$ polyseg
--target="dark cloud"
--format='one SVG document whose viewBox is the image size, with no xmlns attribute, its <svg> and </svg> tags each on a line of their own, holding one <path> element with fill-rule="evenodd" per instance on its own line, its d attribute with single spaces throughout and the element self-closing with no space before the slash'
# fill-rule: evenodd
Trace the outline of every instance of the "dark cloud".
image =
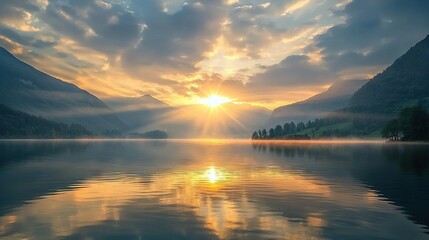
<svg viewBox="0 0 429 240">
<path fill-rule="evenodd" d="M 195 65 L 204 58 L 204 53 L 210 50 L 215 42 L 221 31 L 221 25 L 224 12 L 224 5 L 222 0 L 215 0 L 189 1 L 180 10 L 172 14 L 165 13 L 162 7 L 157 1 L 151 0 L 146 1 L 133 1 L 131 7 L 142 20 L 145 24 L 146 28 L 143 33 L 143 39 L 137 47 L 132 49 L 124 56 L 123 60 L 124 66 L 130 69 L 146 72 L 147 68 L 161 67 L 167 71 L 172 70 L 179 72 L 191 72 L 196 70 Z"/>
<path fill-rule="evenodd" d="M 66 1 L 50 1 L 41 19 L 58 33 L 66 36 L 76 41 L 84 46 L 109 54 L 119 53 L 123 50 L 138 43 L 142 31 L 142 27 L 131 11 L 125 9 L 122 5 L 93 0 L 68 0 Z"/>
<path fill-rule="evenodd" d="M 345 17 L 346 21 L 329 29 L 327 32 L 320 35 L 316 38 L 316 46 L 323 50 L 324 58 L 331 67 L 333 71 L 339 71 L 351 68 L 369 66 L 378 66 L 382 67 L 393 62 L 394 59 L 405 53 L 406 50 L 425 37 L 429 32 L 429 1 L 425 0 L 412 0 L 408 1 L 396 0 L 380 0 L 376 1 L 370 0 L 355 0 L 347 5 L 343 10 L 336 13 Z"/>
<path fill-rule="evenodd" d="M 8 27 L 1 25 L 0 26 L 0 36 L 1 36 L 5 37 L 14 42 L 24 46 L 28 46 L 38 48 L 42 48 L 51 47 L 57 43 L 53 41 L 46 41 L 38 39 L 35 37 L 29 34 L 22 31 L 16 30 L 14 30 Z"/>
<path fill-rule="evenodd" d="M 309 57 L 305 55 L 293 55 L 286 58 L 279 63 L 270 67 L 264 72 L 251 77 L 249 85 L 254 87 L 275 88 L 282 87 L 287 88 L 291 88 L 299 86 L 307 86 L 324 84 L 333 80 L 334 77 L 330 71 L 322 65 L 311 63 Z"/>
</svg>

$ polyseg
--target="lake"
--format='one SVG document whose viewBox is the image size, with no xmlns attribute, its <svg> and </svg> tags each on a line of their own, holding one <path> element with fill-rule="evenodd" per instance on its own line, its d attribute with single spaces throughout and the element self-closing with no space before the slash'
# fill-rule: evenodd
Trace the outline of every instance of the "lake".
<svg viewBox="0 0 429 240">
<path fill-rule="evenodd" d="M 66 140 L 40 141 L 0 141 L 0 239 L 225 239 L 429 239 L 429 145 L 355 141 L 281 141 L 253 142 L 245 140 L 168 140 L 164 141 L 138 140 Z"/>
</svg>

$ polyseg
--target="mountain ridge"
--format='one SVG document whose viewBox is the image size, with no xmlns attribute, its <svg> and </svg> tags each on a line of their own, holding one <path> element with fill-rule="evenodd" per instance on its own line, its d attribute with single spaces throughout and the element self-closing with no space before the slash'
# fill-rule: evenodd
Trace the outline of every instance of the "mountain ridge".
<svg viewBox="0 0 429 240">
<path fill-rule="evenodd" d="M 387 116 L 391 116 L 397 113 L 406 105 L 415 104 L 422 100 L 429 101 L 429 34 L 424 39 L 418 42 L 383 71 L 375 76 L 353 95 L 348 106 L 345 110 L 354 113 L 382 114 Z"/>
<path fill-rule="evenodd" d="M 25 112 L 32 115 L 41 116 L 49 120 L 67 123 L 78 123 L 96 132 L 100 132 L 109 129 L 114 129 L 123 130 L 127 128 L 125 124 L 117 118 L 111 109 L 99 99 L 87 91 L 82 89 L 75 85 L 51 76 L 20 60 L 4 48 L 0 48 L 0 103 L 17 110 Z"/>
<path fill-rule="evenodd" d="M 119 118 L 129 126 L 131 132 L 146 132 L 156 129 L 164 131 L 168 133 L 169 137 L 178 138 L 196 138 L 219 137 L 247 137 L 253 128 L 262 126 L 270 114 L 270 110 L 262 107 L 256 107 L 249 104 L 243 104 L 227 103 L 223 104 L 217 108 L 213 108 L 200 104 L 192 104 L 174 107 L 169 105 L 150 95 L 147 94 L 139 97 L 129 98 L 114 98 L 105 100 L 108 105 L 116 111 Z"/>
<path fill-rule="evenodd" d="M 313 120 L 316 118 L 321 118 L 333 111 L 341 108 L 347 106 L 349 100 L 355 91 L 361 87 L 368 80 L 345 80 L 334 82 L 327 90 L 317 94 L 305 100 L 279 107 L 273 110 L 269 121 L 269 125 L 282 124 L 293 121 L 296 122 L 306 122 L 309 120 Z"/>
</svg>

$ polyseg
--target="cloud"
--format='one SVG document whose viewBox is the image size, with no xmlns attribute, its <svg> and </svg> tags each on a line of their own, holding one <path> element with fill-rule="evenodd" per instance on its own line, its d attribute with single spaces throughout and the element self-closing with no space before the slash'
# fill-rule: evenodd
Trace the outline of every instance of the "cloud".
<svg viewBox="0 0 429 240">
<path fill-rule="evenodd" d="M 121 53 L 125 49 L 138 43 L 141 33 L 143 29 L 138 20 L 134 17 L 133 13 L 127 10 L 121 4 L 108 3 L 103 1 L 91 0 L 68 0 L 64 1 L 50 1 L 40 18 L 53 29 L 56 33 L 69 38 L 87 47 L 104 53 L 110 55 Z"/>
<path fill-rule="evenodd" d="M 278 64 L 269 67 L 265 72 L 257 74 L 250 78 L 250 85 L 256 86 L 268 86 L 272 88 L 284 87 L 287 88 L 299 86 L 307 86 L 325 84 L 331 81 L 334 77 L 328 69 L 322 65 L 310 62 L 310 58 L 305 55 L 293 55 L 287 57 Z"/>
<path fill-rule="evenodd" d="M 54 41 L 47 41 L 39 39 L 34 36 L 31 35 L 34 33 L 27 33 L 19 30 L 15 30 L 5 26 L 0 25 L 0 36 L 6 37 L 9 40 L 24 46 L 28 46 L 38 48 L 42 48 L 51 47 L 55 45 L 57 43 Z"/>
<path fill-rule="evenodd" d="M 235 52 L 239 52 L 243 56 L 250 58 L 261 58 L 274 54 L 266 52 L 269 48 L 287 41 L 290 41 L 308 30 L 313 29 L 307 34 L 311 35 L 319 29 L 323 27 L 325 18 L 329 18 L 329 16 L 320 16 L 320 21 L 315 21 L 316 15 L 332 4 L 315 0 L 313 4 L 309 4 L 311 0 L 289 0 L 267 1 L 254 1 L 244 0 L 232 4 L 229 13 L 228 18 L 224 25 L 223 35 L 229 46 L 233 48 Z M 308 9 L 309 14 L 302 14 L 303 7 Z M 309 9 L 307 5 L 312 6 Z"/>
<path fill-rule="evenodd" d="M 131 48 L 123 57 L 123 63 L 124 67 L 139 75 L 148 77 L 157 73 L 165 74 L 173 72 L 180 73 L 191 73 L 198 69 L 194 66 L 204 58 L 204 53 L 211 50 L 216 38 L 220 35 L 221 25 L 224 12 L 224 6 L 223 1 L 215 0 L 189 1 L 179 10 L 172 14 L 165 12 L 162 6 L 157 1 L 151 0 L 146 1 L 133 1 L 131 6 L 136 13 L 145 25 L 142 41 L 134 48 Z"/>
<path fill-rule="evenodd" d="M 12 24 L 18 26 L 23 24 L 30 19 L 29 18 L 33 12 L 39 11 L 39 6 L 35 4 L 33 0 L 22 0 L 18 1 L 14 0 L 2 0 L 1 2 L 0 15 L 0 19 L 3 24 L 5 23 Z"/>
<path fill-rule="evenodd" d="M 0 9 L 0 44 L 38 68 L 65 79 L 100 95 L 126 95 L 143 92 L 158 93 L 158 97 L 175 102 L 177 97 L 182 102 L 215 90 L 220 90 L 230 97 L 270 105 L 302 100 L 323 89 L 335 80 L 344 79 L 367 78 L 380 71 L 429 33 L 429 2 L 425 0 L 340 0 L 330 1 L 308 0 L 187 0 L 60 0 L 4 0 Z"/>
<path fill-rule="evenodd" d="M 354 1 L 348 4 L 343 10 L 335 13 L 342 16 L 346 19 L 344 23 L 336 25 L 331 28 L 325 33 L 318 36 L 315 41 L 315 45 L 323 50 L 324 60 L 328 63 L 333 71 L 343 71 L 351 68 L 364 67 L 372 67 L 377 66 L 381 68 L 391 63 L 417 42 L 424 38 L 429 32 L 429 2 L 425 0 L 412 0 L 408 1 L 394 0 L 382 0 L 378 1 L 366 0 Z"/>
<path fill-rule="evenodd" d="M 261 100 L 266 99 L 267 93 L 271 93 L 271 98 L 280 98 L 286 101 L 296 99 L 296 93 L 305 93 L 304 88 L 309 92 L 320 90 L 336 80 L 343 79 L 367 78 L 383 69 L 429 33 L 429 2 L 420 0 L 405 1 L 393 0 L 376 1 L 366 0 L 355 0 L 347 4 L 343 10 L 334 10 L 336 15 L 345 19 L 344 23 L 336 24 L 324 32 L 316 36 L 313 42 L 308 45 L 302 55 L 292 55 L 285 57 L 280 63 L 265 67 L 265 72 L 256 74 L 250 78 L 246 88 Z M 321 56 L 316 62 L 310 56 Z M 306 94 L 302 94 L 302 100 Z"/>
<path fill-rule="evenodd" d="M 238 52 L 240 52 L 248 57 L 255 58 L 259 58 L 264 52 L 264 48 L 276 42 L 279 42 L 284 35 L 288 32 L 287 29 L 280 26 L 276 26 L 273 21 L 269 17 L 272 13 L 271 2 L 257 4 L 234 4 L 232 9 L 229 14 L 229 18 L 225 24 L 223 33 L 225 41 Z"/>
</svg>

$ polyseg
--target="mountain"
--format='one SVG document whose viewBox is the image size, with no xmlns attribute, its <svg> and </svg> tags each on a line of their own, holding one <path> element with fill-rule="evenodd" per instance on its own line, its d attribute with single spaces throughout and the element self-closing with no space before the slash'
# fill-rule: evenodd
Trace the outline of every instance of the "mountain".
<svg viewBox="0 0 429 240">
<path fill-rule="evenodd" d="M 81 125 L 77 124 L 72 124 L 68 125 L 51 121 L 22 112 L 11 109 L 0 103 L 0 138 L 57 138 L 59 137 L 63 138 L 86 137 L 90 136 L 93 134 Z"/>
<path fill-rule="evenodd" d="M 375 76 L 354 93 L 346 107 L 331 113 L 327 117 L 323 119 L 324 126 L 319 129 L 314 129 L 316 136 L 319 132 L 321 136 L 346 136 L 381 137 L 380 130 L 403 109 L 407 107 L 418 105 L 423 108 L 429 110 L 429 35 L 410 49 L 382 72 Z"/>
<path fill-rule="evenodd" d="M 317 118 L 321 118 L 333 111 L 347 106 L 348 103 L 351 97 L 355 92 L 357 90 L 364 85 L 367 80 L 348 80 L 346 81 L 339 81 L 334 83 L 329 89 L 306 100 L 288 105 L 277 108 L 272 113 L 269 121 L 269 125 L 283 124 L 286 122 L 306 122 L 309 120 L 313 120 Z"/>
<path fill-rule="evenodd" d="M 254 128 L 260 128 L 267 120 L 270 113 L 268 109 L 247 104 L 226 103 L 216 108 L 211 108 L 205 105 L 195 104 L 173 107 L 149 95 L 135 98 L 116 98 L 104 100 L 130 128 L 130 132 L 137 133 L 141 133 L 156 130 L 161 130 L 167 132 L 169 138 L 243 138 L 247 138 Z"/>
<path fill-rule="evenodd" d="M 104 99 L 104 102 L 115 111 L 118 117 L 131 129 L 128 130 L 132 131 L 136 130 L 155 122 L 159 122 L 163 117 L 173 110 L 169 105 L 159 100 L 148 94 L 139 97 L 131 98 L 114 98 Z"/>
<path fill-rule="evenodd" d="M 116 117 L 112 110 L 96 97 L 74 85 L 60 80 L 42 72 L 27 64 L 19 60 L 6 50 L 0 47 L 0 103 L 14 109 L 55 121 L 67 123 L 78 123 L 93 131 L 98 132 L 108 129 L 115 129 L 122 130 L 126 129 L 126 125 Z"/>
<path fill-rule="evenodd" d="M 205 105 L 199 104 L 195 104 L 182 106 L 172 109 L 161 117 L 155 122 L 140 129 L 139 132 L 148 131 L 152 129 L 158 129 L 166 131 L 171 138 L 248 138 L 254 129 L 262 127 L 264 123 L 268 120 L 271 111 L 265 108 L 248 104 L 226 103 L 216 108 L 211 108 Z"/>
<path fill-rule="evenodd" d="M 138 97 L 125 97 L 113 98 L 103 99 L 104 102 L 113 109 L 121 109 L 125 108 L 125 110 L 131 110 L 148 109 L 152 109 L 169 108 L 170 106 L 154 97 L 149 94 L 145 94 L 145 95 Z"/>
<path fill-rule="evenodd" d="M 348 106 L 344 112 L 363 114 L 370 116 L 393 116 L 405 106 L 414 105 L 419 103 L 428 108 L 429 96 L 429 35 L 418 43 L 395 61 L 395 62 L 381 73 L 377 75 L 369 81 L 353 95 Z"/>
</svg>

